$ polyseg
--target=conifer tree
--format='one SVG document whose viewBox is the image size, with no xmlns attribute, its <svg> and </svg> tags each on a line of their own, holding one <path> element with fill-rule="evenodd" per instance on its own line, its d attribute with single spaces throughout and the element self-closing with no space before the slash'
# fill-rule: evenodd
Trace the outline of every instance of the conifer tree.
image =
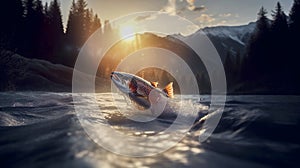
<svg viewBox="0 0 300 168">
<path fill-rule="evenodd" d="M 36 58 L 40 57 L 38 52 L 38 48 L 40 48 L 41 34 L 43 33 L 42 30 L 44 19 L 43 6 L 41 0 L 27 0 L 25 3 L 25 19 L 24 28 L 25 30 L 23 35 L 22 54 L 28 57 L 32 58 Z"/>
<path fill-rule="evenodd" d="M 76 5 L 75 0 L 72 1 L 71 10 L 70 8 L 68 19 L 66 31 L 66 35 L 67 41 L 69 45 L 73 44 L 75 39 L 76 33 L 76 26 L 77 28 L 76 21 Z"/>
<path fill-rule="evenodd" d="M 255 31 L 251 37 L 247 49 L 247 60 L 246 64 L 244 77 L 251 80 L 257 78 L 264 76 L 268 70 L 269 66 L 270 56 L 270 26 L 269 21 L 267 17 L 267 12 L 266 10 L 263 6 L 258 13 L 258 18 Z"/>
<path fill-rule="evenodd" d="M 270 72 L 273 72 L 270 75 L 276 78 L 279 75 L 283 76 L 284 69 L 287 65 L 286 59 L 287 61 L 289 56 L 288 52 L 289 48 L 289 44 L 287 43 L 289 39 L 289 31 L 288 27 L 287 18 L 284 12 L 283 11 L 281 4 L 278 2 L 272 15 L 273 16 L 273 20 L 271 26 L 271 32 L 270 43 L 271 47 L 270 56 Z M 283 59 L 283 55 L 284 56 L 288 56 Z"/>
<path fill-rule="evenodd" d="M 78 46 L 81 47 L 85 41 L 86 40 L 86 36 L 85 32 L 87 29 L 88 25 L 85 25 L 86 21 L 85 21 L 87 9 L 86 10 L 87 4 L 85 0 L 78 0 L 76 4 L 77 9 L 76 18 L 78 20 L 76 20 L 78 28 L 77 37 Z"/>
<path fill-rule="evenodd" d="M 101 22 L 97 14 L 96 13 L 93 19 L 92 28 L 91 27 L 92 31 L 93 32 L 95 32 L 97 29 L 101 28 Z"/>
<path fill-rule="evenodd" d="M 47 56 L 48 54 L 48 59 L 53 61 L 58 54 L 62 48 L 64 32 L 62 18 L 60 6 L 59 2 L 57 0 L 53 0 L 50 4 L 48 11 L 48 15 L 47 32 L 47 37 L 48 49 Z"/>
<path fill-rule="evenodd" d="M 292 33 L 294 37 L 299 38 L 300 36 L 300 0 L 294 0 L 294 3 L 290 12 L 290 28 Z"/>
<path fill-rule="evenodd" d="M 288 71 L 291 79 L 295 86 L 296 87 L 298 88 L 300 84 L 300 79 L 299 75 L 300 71 L 299 63 L 300 59 L 299 54 L 299 42 L 298 42 L 300 38 L 300 0 L 294 0 L 294 2 L 292 8 L 290 12 L 290 22 L 289 26 L 290 30 L 290 36 L 291 38 L 289 39 L 291 47 L 290 55 L 291 55 L 289 62 L 288 62 L 290 66 L 289 67 Z"/>
<path fill-rule="evenodd" d="M 87 9 L 85 14 L 84 23 L 85 21 L 84 28 L 85 35 L 84 39 L 88 39 L 89 37 L 92 33 L 92 25 L 93 19 L 92 21 L 93 17 L 93 11 L 90 9 L 91 10 Z"/>
<path fill-rule="evenodd" d="M 86 18 L 87 4 L 85 0 L 78 0 L 75 4 L 75 1 L 73 0 L 69 16 L 66 33 L 69 44 L 76 47 L 76 48 L 80 48 L 82 46 L 86 39 L 86 32 L 85 34 L 86 27 L 86 23 L 85 18 Z"/>
<path fill-rule="evenodd" d="M 1 24 L 0 29 L 0 47 L 2 47 L 13 50 L 17 50 L 20 46 L 19 47 L 20 36 L 18 35 L 22 34 L 23 29 L 22 28 L 23 20 L 24 8 L 21 0 L 3 0 L 1 1 L 0 10 L 0 19 L 3 24 Z"/>
</svg>

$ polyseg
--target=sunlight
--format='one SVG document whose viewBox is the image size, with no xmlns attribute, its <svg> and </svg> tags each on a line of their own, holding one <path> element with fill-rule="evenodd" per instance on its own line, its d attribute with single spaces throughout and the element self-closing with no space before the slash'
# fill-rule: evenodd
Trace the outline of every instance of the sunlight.
<svg viewBox="0 0 300 168">
<path fill-rule="evenodd" d="M 121 27 L 120 30 L 120 34 L 121 38 L 127 41 L 133 41 L 135 38 L 135 30 L 133 26 L 129 25 L 125 25 Z"/>
</svg>

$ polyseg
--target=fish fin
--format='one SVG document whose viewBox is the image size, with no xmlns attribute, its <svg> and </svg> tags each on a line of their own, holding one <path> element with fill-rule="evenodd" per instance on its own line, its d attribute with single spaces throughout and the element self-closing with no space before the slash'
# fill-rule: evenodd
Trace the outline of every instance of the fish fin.
<svg viewBox="0 0 300 168">
<path fill-rule="evenodd" d="M 153 87 L 157 88 L 158 86 L 158 82 L 150 82 Z"/>
<path fill-rule="evenodd" d="M 167 95 L 169 98 L 173 98 L 174 97 L 173 86 L 173 82 L 170 82 L 163 90 Z"/>
</svg>

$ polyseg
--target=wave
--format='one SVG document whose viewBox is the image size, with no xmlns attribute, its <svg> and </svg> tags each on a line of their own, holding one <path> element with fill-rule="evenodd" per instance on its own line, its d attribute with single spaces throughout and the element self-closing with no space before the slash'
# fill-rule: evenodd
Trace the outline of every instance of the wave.
<svg viewBox="0 0 300 168">
<path fill-rule="evenodd" d="M 186 100 L 175 99 L 173 103 L 183 105 L 182 107 L 172 106 L 172 112 L 146 123 L 134 121 L 129 117 L 137 111 L 131 111 L 126 101 L 120 97 L 115 101 L 110 93 L 96 94 L 96 98 L 85 94 L 36 92 L 20 92 L 10 93 L 0 93 L 0 133 L 4 136 L 0 136 L 0 164 L 5 167 L 55 167 L 59 166 L 74 167 L 98 167 L 105 164 L 111 167 L 128 167 L 133 164 L 140 166 L 159 167 L 163 166 L 168 167 L 296 167 L 298 160 L 298 152 L 300 148 L 300 136 L 298 132 L 300 128 L 300 121 L 299 108 L 300 97 L 288 96 L 228 96 L 225 108 L 220 121 L 213 134 L 205 142 L 199 143 L 198 138 L 202 130 L 201 124 L 187 133 L 183 140 L 174 147 L 163 153 L 149 158 L 137 158 L 133 159 L 114 154 L 103 149 L 91 140 L 81 125 L 80 116 L 75 112 L 74 105 L 79 106 L 79 113 L 84 114 L 84 121 L 101 124 L 105 127 L 112 128 L 122 133 L 137 136 L 152 136 L 160 134 L 174 122 L 173 114 L 180 115 L 189 119 L 197 120 L 209 115 L 217 115 L 218 109 L 209 108 L 211 97 L 204 95 L 202 100 L 197 96 L 186 96 Z M 171 141 L 170 137 L 168 137 L 157 144 L 162 145 L 166 142 Z M 96 99 L 98 110 L 93 112 L 93 106 Z M 84 99 L 72 99 L 78 94 Z M 122 140 L 117 139 L 118 145 L 124 144 Z M 112 141 L 109 133 L 106 138 Z M 104 131 L 98 128 L 100 135 Z M 147 144 L 148 148 L 154 144 Z M 123 111 L 119 109 L 126 109 L 129 111 Z"/>
</svg>

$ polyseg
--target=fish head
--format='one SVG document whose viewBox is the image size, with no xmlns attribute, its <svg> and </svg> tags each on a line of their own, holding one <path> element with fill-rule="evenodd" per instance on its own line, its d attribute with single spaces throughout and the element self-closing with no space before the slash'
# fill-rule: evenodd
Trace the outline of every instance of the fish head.
<svg viewBox="0 0 300 168">
<path fill-rule="evenodd" d="M 131 89 L 133 85 L 132 86 L 131 82 L 134 77 L 134 75 L 128 73 L 120 72 L 116 72 L 116 71 L 111 73 L 111 79 L 114 84 L 121 92 L 126 94 L 130 94 L 132 91 Z"/>
<path fill-rule="evenodd" d="M 114 84 L 117 88 L 119 90 L 126 96 L 129 97 L 132 102 L 138 109 L 142 109 L 142 110 L 150 108 L 151 104 L 150 100 L 149 99 L 149 94 L 154 87 L 151 86 L 148 81 L 144 80 L 144 79 L 132 74 L 121 72 L 119 72 L 115 71 L 111 73 L 111 79 Z"/>
</svg>

